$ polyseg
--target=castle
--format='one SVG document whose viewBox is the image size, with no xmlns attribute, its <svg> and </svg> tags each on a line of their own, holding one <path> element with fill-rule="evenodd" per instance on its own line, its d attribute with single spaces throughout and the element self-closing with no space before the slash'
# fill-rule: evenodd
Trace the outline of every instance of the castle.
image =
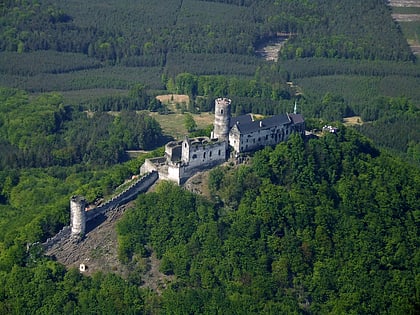
<svg viewBox="0 0 420 315">
<path fill-rule="evenodd" d="M 140 173 L 145 175 L 133 183 L 127 189 L 104 204 L 87 212 L 84 198 L 79 196 L 72 197 L 70 201 L 71 226 L 66 227 L 55 236 L 44 243 L 44 249 L 52 248 L 62 240 L 68 238 L 70 234 L 73 239 L 81 239 L 86 232 L 86 223 L 133 199 L 140 193 L 146 191 L 158 178 L 172 181 L 181 184 L 196 173 L 219 165 L 226 161 L 230 156 L 237 158 L 243 154 L 268 146 L 272 146 L 288 139 L 291 134 L 296 133 L 305 134 L 305 122 L 302 115 L 296 113 L 296 106 L 293 114 L 285 114 L 277 115 L 260 120 L 256 120 L 251 114 L 231 117 L 231 100 L 226 98 L 217 98 L 215 102 L 214 128 L 211 137 L 202 137 L 190 138 L 186 137 L 182 140 L 168 142 L 165 147 L 165 155 L 162 157 L 147 159 L 140 169 Z"/>
<path fill-rule="evenodd" d="M 251 114 L 231 117 L 231 100 L 227 98 L 217 98 L 215 102 L 215 109 L 214 128 L 210 138 L 204 137 L 191 138 L 186 137 L 182 140 L 169 142 L 165 147 L 165 156 L 156 158 L 147 159 L 140 169 L 141 174 L 156 170 L 159 174 L 159 178 L 173 181 L 180 184 L 199 171 L 211 168 L 225 162 L 230 155 L 237 157 L 244 153 L 254 151 L 267 146 L 273 146 L 288 139 L 292 133 L 299 133 L 304 134 L 305 128 L 305 122 L 302 115 L 296 113 L 296 106 L 293 114 L 285 114 L 277 115 L 260 120 L 256 120 Z"/>
</svg>

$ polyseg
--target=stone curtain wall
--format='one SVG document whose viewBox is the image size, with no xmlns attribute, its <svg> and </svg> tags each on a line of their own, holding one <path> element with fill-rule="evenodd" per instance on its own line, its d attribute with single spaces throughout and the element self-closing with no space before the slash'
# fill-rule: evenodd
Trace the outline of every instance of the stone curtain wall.
<svg viewBox="0 0 420 315">
<path fill-rule="evenodd" d="M 86 212 L 86 222 L 93 219 L 101 214 L 106 213 L 107 211 L 112 209 L 129 201 L 134 199 L 138 194 L 147 190 L 158 178 L 158 172 L 152 170 L 152 172 L 142 177 L 134 183 L 121 193 L 103 205 L 99 207 L 95 208 L 90 211 Z M 67 241 L 71 238 L 71 226 L 65 226 L 62 230 L 52 237 L 47 239 L 42 245 L 45 251 L 47 252 L 57 244 Z M 36 243 L 32 245 L 40 244 Z"/>
<path fill-rule="evenodd" d="M 147 190 L 158 178 L 158 172 L 153 171 L 148 174 L 142 177 L 118 195 L 114 197 L 110 200 L 104 204 L 96 208 L 91 209 L 91 210 L 86 212 L 86 222 L 87 222 L 95 218 L 101 214 L 105 213 L 109 210 L 117 207 L 129 201 L 134 199 L 139 193 Z"/>
<path fill-rule="evenodd" d="M 63 229 L 54 236 L 50 238 L 47 239 L 46 242 L 42 243 L 42 246 L 47 253 L 54 245 L 55 245 L 62 242 L 64 240 L 68 240 L 71 236 L 71 227 L 69 226 L 65 226 Z M 35 243 L 32 245 L 36 245 L 40 243 L 38 242 L 36 243 Z"/>
</svg>

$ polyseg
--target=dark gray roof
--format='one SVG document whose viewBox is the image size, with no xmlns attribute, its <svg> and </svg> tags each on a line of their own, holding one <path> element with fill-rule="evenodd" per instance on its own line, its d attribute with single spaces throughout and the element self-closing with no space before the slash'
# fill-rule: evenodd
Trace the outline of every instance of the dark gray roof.
<svg viewBox="0 0 420 315">
<path fill-rule="evenodd" d="M 231 117 L 230 121 L 230 125 L 229 128 L 231 128 L 236 124 L 247 124 L 251 122 L 252 122 L 253 119 L 251 114 L 246 114 L 238 116 L 235 117 Z"/>
<path fill-rule="evenodd" d="M 271 117 L 266 118 L 262 120 L 257 120 L 244 123 L 236 123 L 238 130 L 243 134 L 248 134 L 259 130 L 260 129 L 265 129 L 283 125 L 288 124 L 291 122 L 287 114 L 281 114 L 280 115 L 276 115 Z M 232 121 L 236 122 L 233 117 Z"/>
<path fill-rule="evenodd" d="M 295 124 L 300 124 L 304 123 L 304 119 L 302 115 L 300 114 L 289 114 L 290 117 L 294 125 Z"/>
</svg>

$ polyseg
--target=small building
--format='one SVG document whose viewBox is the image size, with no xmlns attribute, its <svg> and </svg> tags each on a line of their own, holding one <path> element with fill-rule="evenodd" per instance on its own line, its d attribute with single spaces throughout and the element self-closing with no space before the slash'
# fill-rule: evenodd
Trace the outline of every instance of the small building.
<svg viewBox="0 0 420 315">
<path fill-rule="evenodd" d="M 85 272 L 87 270 L 87 266 L 83 263 L 82 262 L 79 266 L 79 271 L 81 272 Z"/>
</svg>

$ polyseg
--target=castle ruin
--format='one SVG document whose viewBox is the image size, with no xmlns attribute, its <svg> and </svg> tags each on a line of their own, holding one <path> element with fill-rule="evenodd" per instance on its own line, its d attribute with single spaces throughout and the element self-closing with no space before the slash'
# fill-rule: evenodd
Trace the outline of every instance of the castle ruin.
<svg viewBox="0 0 420 315">
<path fill-rule="evenodd" d="M 85 198 L 78 196 L 73 196 L 70 200 L 70 226 L 66 226 L 55 236 L 47 240 L 43 245 L 46 251 L 51 250 L 66 240 L 80 241 L 86 233 L 86 223 L 133 199 L 140 193 L 149 189 L 158 178 L 182 184 L 189 178 L 198 172 L 214 167 L 223 163 L 231 156 L 237 157 L 244 153 L 251 152 L 269 145 L 274 145 L 287 140 L 292 133 L 305 134 L 305 123 L 302 115 L 296 113 L 296 106 L 293 114 L 287 114 L 277 115 L 260 120 L 256 120 L 253 115 L 249 114 L 235 117 L 231 117 L 231 100 L 227 98 L 217 98 L 215 102 L 215 110 L 214 127 L 211 137 L 202 137 L 190 138 L 186 137 L 182 140 L 172 141 L 166 144 L 164 157 L 147 159 L 140 169 L 140 173 L 144 175 L 133 183 L 124 191 L 102 205 L 87 211 Z"/>
<path fill-rule="evenodd" d="M 140 169 L 140 173 L 155 171 L 159 173 L 159 178 L 173 181 L 180 185 L 197 172 L 211 168 L 225 162 L 231 154 L 237 157 L 241 154 L 254 151 L 269 145 L 272 146 L 287 140 L 292 133 L 304 134 L 305 128 L 305 123 L 302 115 L 296 113 L 296 106 L 293 114 L 287 114 L 277 115 L 260 120 L 256 120 L 253 115 L 248 114 L 235 117 L 231 117 L 231 100 L 227 98 L 217 98 L 215 102 L 214 128 L 210 137 L 185 138 L 181 141 L 171 141 L 165 147 L 165 156 L 156 158 L 147 159 Z"/>
</svg>

